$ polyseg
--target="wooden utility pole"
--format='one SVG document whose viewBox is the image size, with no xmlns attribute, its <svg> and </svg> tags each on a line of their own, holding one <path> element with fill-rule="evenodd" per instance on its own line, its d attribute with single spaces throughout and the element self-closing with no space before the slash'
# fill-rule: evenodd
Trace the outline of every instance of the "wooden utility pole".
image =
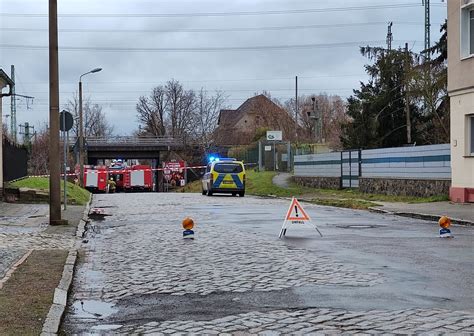
<svg viewBox="0 0 474 336">
<path fill-rule="evenodd" d="M 58 39 L 57 16 L 57 0 L 49 0 L 49 79 L 50 83 L 49 92 L 49 103 L 50 107 L 49 120 L 49 165 L 50 179 L 49 183 L 50 203 L 50 225 L 64 224 L 61 218 L 60 180 L 60 174 L 59 121 L 59 85 L 58 62 Z"/>
<path fill-rule="evenodd" d="M 408 43 L 405 43 L 405 70 L 404 68 L 405 76 L 405 105 L 406 123 L 407 143 L 410 144 L 412 143 L 411 134 L 411 122 L 409 98 L 409 81 L 410 61 L 409 57 L 410 58 L 408 50 Z"/>
</svg>

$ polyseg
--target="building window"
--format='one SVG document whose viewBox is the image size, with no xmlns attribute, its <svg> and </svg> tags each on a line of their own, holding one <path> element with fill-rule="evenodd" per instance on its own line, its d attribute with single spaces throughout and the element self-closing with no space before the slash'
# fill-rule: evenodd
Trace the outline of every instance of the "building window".
<svg viewBox="0 0 474 336">
<path fill-rule="evenodd" d="M 471 2 L 467 5 L 461 8 L 461 57 L 463 58 L 468 57 L 474 55 L 474 6 Z"/>
<path fill-rule="evenodd" d="M 472 8 L 469 12 L 469 34 L 470 54 L 473 55 L 474 53 L 474 11 Z"/>
<path fill-rule="evenodd" d="M 469 155 L 474 156 L 474 115 L 468 115 L 468 126 L 469 130 L 468 134 L 469 151 Z"/>
</svg>

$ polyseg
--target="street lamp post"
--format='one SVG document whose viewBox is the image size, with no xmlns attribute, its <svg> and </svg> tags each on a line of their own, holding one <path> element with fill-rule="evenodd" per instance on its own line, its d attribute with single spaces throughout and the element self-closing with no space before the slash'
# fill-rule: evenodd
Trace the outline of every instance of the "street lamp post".
<svg viewBox="0 0 474 336">
<path fill-rule="evenodd" d="M 80 175 L 79 179 L 81 187 L 84 187 L 84 136 L 83 117 L 82 94 L 82 77 L 88 74 L 98 72 L 102 70 L 102 68 L 97 68 L 85 73 L 80 76 L 79 85 L 79 157 L 80 171 Z"/>
</svg>

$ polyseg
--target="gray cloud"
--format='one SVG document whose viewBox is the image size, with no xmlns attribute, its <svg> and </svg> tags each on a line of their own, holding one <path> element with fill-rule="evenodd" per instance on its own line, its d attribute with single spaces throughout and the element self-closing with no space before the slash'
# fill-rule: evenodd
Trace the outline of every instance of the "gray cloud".
<svg viewBox="0 0 474 336">
<path fill-rule="evenodd" d="M 225 90 L 229 96 L 228 104 L 235 108 L 255 92 L 270 91 L 275 98 L 285 99 L 294 96 L 294 75 L 300 76 L 299 85 L 302 94 L 318 93 L 322 91 L 347 97 L 360 81 L 366 79 L 363 67 L 367 60 L 360 56 L 357 45 L 347 47 L 248 51 L 190 52 L 136 52 L 72 51 L 60 50 L 60 77 L 61 103 L 65 104 L 77 90 L 79 75 L 98 66 L 104 68 L 102 72 L 84 77 L 84 94 L 91 97 L 92 101 L 103 105 L 108 117 L 118 133 L 129 134 L 136 128 L 135 104 L 139 96 L 148 94 L 153 87 L 173 78 L 183 82 L 186 88 L 198 89 L 202 87 L 210 91 L 217 89 Z M 142 48 L 187 48 L 319 44 L 366 41 L 385 41 L 386 24 L 348 27 L 334 27 L 342 23 L 384 22 L 393 21 L 394 48 L 409 40 L 415 52 L 423 48 L 423 8 L 418 0 L 397 0 L 397 3 L 412 3 L 420 6 L 394 9 L 298 14 L 209 17 L 150 18 L 84 17 L 59 17 L 59 29 L 86 29 L 92 32 L 60 32 L 60 46 Z M 389 0 L 355 1 L 254 0 L 226 1 L 127 1 L 117 0 L 87 1 L 59 1 L 59 14 L 162 13 L 261 11 L 394 4 Z M 38 125 L 48 119 L 48 53 L 46 49 L 36 50 L 1 48 L 0 53 L 0 67 L 9 72 L 11 63 L 15 65 L 17 72 L 17 93 L 36 96 L 33 107 L 27 110 L 24 101 L 18 101 L 17 123 L 29 122 Z M 0 16 L 0 43 L 4 45 L 48 45 L 47 17 L 16 17 Z M 98 32 L 104 30 L 161 30 L 309 25 L 315 24 L 334 26 L 320 29 L 247 31 L 243 32 Z M 0 13 L 47 13 L 47 1 L 30 0 L 0 1 Z M 432 42 L 440 36 L 438 24 L 446 18 L 446 8 L 435 5 L 432 9 Z M 25 28 L 44 29 L 32 32 L 7 31 L 6 28 Z M 9 100 L 4 98 L 4 111 L 9 110 Z"/>
</svg>

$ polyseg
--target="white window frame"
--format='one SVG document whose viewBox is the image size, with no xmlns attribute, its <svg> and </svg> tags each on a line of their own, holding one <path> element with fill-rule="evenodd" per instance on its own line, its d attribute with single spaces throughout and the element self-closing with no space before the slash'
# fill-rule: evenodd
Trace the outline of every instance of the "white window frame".
<svg viewBox="0 0 474 336">
<path fill-rule="evenodd" d="M 466 140 L 467 148 L 467 156 L 474 156 L 474 113 L 472 114 L 467 114 L 466 116 L 467 130 L 467 136 Z"/>
<path fill-rule="evenodd" d="M 474 24 L 474 20 L 471 20 L 470 15 L 471 12 L 474 12 L 474 0 L 469 0 L 467 4 L 461 6 L 460 17 L 460 45 L 461 49 L 460 51 L 461 59 L 464 59 L 474 57 L 474 50 L 471 50 L 471 39 L 474 37 L 470 36 L 471 24 Z"/>
</svg>

